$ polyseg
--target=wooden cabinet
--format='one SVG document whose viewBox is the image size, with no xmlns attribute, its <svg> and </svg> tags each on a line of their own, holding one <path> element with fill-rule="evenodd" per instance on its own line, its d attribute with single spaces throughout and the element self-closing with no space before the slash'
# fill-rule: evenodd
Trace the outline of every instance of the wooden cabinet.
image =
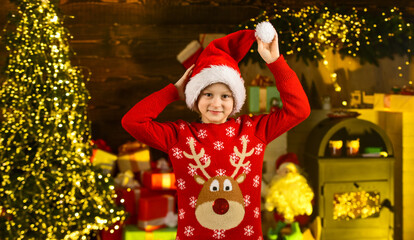
<svg viewBox="0 0 414 240">
<path fill-rule="evenodd" d="M 306 142 L 304 157 L 305 170 L 309 175 L 310 182 L 315 191 L 315 214 L 320 216 L 322 220 L 322 239 L 329 240 L 362 239 L 393 239 L 393 213 L 383 205 L 394 205 L 394 156 L 392 144 L 385 132 L 372 122 L 355 118 L 345 118 L 331 119 L 327 118 L 318 123 L 311 131 Z M 347 148 L 347 141 L 356 141 L 360 143 L 352 147 L 358 147 L 358 151 Z M 333 141 L 343 143 L 337 145 L 337 151 L 333 151 Z M 376 152 L 372 152 L 374 148 Z"/>
</svg>

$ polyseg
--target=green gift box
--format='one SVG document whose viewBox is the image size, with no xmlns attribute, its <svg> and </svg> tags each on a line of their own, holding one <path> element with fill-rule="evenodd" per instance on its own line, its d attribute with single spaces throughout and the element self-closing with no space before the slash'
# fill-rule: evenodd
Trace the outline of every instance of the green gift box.
<svg viewBox="0 0 414 240">
<path fill-rule="evenodd" d="M 272 100 L 275 98 L 278 104 L 277 107 L 281 108 L 282 107 L 282 103 L 280 98 L 280 94 L 276 87 L 274 86 L 263 87 L 255 86 L 251 86 L 249 87 L 248 88 L 248 102 L 249 112 L 254 113 L 261 113 L 270 112 L 270 108 L 272 107 Z"/>
<path fill-rule="evenodd" d="M 175 228 L 163 228 L 152 231 L 145 231 L 140 229 L 134 225 L 128 225 L 124 226 L 124 240 L 138 240 L 136 239 L 145 240 L 174 240 L 176 239 L 176 235 L 177 229 Z"/>
</svg>

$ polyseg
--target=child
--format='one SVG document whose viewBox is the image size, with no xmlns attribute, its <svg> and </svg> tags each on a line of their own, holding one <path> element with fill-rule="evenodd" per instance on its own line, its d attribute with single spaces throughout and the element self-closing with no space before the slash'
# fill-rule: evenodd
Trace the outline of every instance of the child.
<svg viewBox="0 0 414 240">
<path fill-rule="evenodd" d="M 123 127 L 138 140 L 168 153 L 172 162 L 177 181 L 178 207 L 178 220 L 177 239 L 247 239 L 262 240 L 261 218 L 260 211 L 261 195 L 260 190 L 263 156 L 266 145 L 277 137 L 307 118 L 310 112 L 307 98 L 296 75 L 288 66 L 283 57 L 279 55 L 278 41 L 276 31 L 268 21 L 258 24 L 256 30 L 241 30 L 211 42 L 201 54 L 193 67 L 189 68 L 175 85 L 171 84 L 138 102 L 122 119 Z M 258 43 L 258 51 L 275 77 L 277 86 L 283 102 L 283 108 L 275 112 L 252 117 L 245 115 L 236 118 L 228 118 L 241 110 L 246 97 L 244 83 L 237 63 L 245 56 L 256 39 Z M 184 97 L 188 107 L 201 115 L 201 122 L 190 123 L 182 120 L 174 122 L 159 123 L 154 120 L 167 105 Z"/>
</svg>

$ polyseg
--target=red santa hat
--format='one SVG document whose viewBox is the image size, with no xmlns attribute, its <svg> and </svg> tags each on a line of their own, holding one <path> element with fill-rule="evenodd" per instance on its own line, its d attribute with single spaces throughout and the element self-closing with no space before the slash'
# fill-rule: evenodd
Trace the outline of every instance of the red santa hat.
<svg viewBox="0 0 414 240">
<path fill-rule="evenodd" d="M 296 154 L 291 152 L 280 156 L 276 161 L 276 170 L 278 170 L 280 166 L 284 163 L 293 163 L 298 166 L 299 166 L 299 161 Z"/>
<path fill-rule="evenodd" d="M 186 104 L 190 109 L 195 110 L 197 100 L 200 93 L 203 89 L 214 83 L 223 83 L 227 85 L 233 93 L 234 105 L 233 111 L 231 115 L 235 114 L 241 110 L 246 98 L 246 91 L 244 85 L 244 81 L 241 76 L 238 64 L 247 53 L 258 36 L 263 42 L 270 43 L 276 34 L 276 31 L 270 22 L 262 22 L 257 25 L 256 30 L 241 30 L 230 34 L 226 36 L 212 41 L 203 51 L 198 58 L 189 81 L 186 86 L 185 90 Z"/>
</svg>

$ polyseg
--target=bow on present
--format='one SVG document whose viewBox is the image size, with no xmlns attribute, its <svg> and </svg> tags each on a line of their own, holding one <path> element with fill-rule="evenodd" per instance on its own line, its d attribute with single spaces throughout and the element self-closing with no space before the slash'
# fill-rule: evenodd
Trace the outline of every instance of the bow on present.
<svg viewBox="0 0 414 240">
<path fill-rule="evenodd" d="M 127 188 L 135 188 L 140 186 L 137 180 L 134 179 L 134 175 L 132 171 L 131 170 L 127 170 L 127 171 L 119 173 L 115 179 L 114 180 L 115 184 L 120 187 Z"/>
<path fill-rule="evenodd" d="M 130 141 L 122 145 L 118 148 L 118 151 L 119 155 L 123 155 L 130 154 L 145 148 L 147 147 L 146 144 L 136 141 Z"/>
<path fill-rule="evenodd" d="M 165 225 L 171 228 L 177 226 L 178 219 L 178 215 L 172 212 L 168 212 L 164 220 L 165 221 Z"/>
</svg>

